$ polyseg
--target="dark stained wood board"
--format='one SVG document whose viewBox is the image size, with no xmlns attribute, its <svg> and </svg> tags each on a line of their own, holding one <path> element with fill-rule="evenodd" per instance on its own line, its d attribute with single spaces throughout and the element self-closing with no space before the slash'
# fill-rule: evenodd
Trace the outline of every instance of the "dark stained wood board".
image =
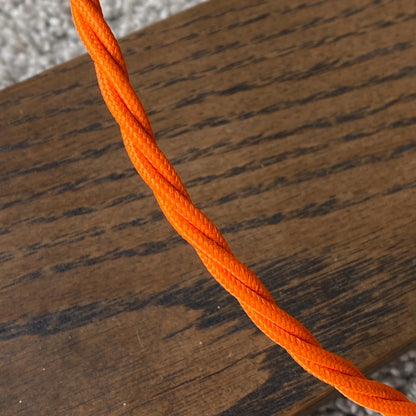
<svg viewBox="0 0 416 416">
<path fill-rule="evenodd" d="M 271 291 L 279 305 L 306 325 L 326 348 L 354 362 L 360 369 L 367 371 L 416 339 L 416 224 L 414 210 L 416 202 L 416 58 L 415 42 L 416 2 L 409 0 L 391 1 L 213 0 L 125 38 L 121 43 L 134 86 L 147 109 L 160 146 L 177 168 L 195 203 L 219 226 L 236 255 L 253 269 Z M 255 328 L 236 303 L 208 274 L 193 251 L 176 234 L 160 213 L 153 196 L 133 170 L 121 143 L 119 131 L 101 99 L 89 57 L 83 56 L 0 92 L 0 415 L 149 415 L 250 416 L 293 415 L 326 396 L 332 390 L 302 371 L 288 356 Z"/>
</svg>

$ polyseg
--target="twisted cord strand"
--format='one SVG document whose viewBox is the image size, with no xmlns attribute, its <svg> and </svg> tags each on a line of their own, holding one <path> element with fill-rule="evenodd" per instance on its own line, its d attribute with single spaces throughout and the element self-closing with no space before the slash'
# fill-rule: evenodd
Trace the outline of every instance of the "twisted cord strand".
<svg viewBox="0 0 416 416">
<path fill-rule="evenodd" d="M 323 349 L 309 331 L 295 319 L 279 308 L 266 288 L 254 273 L 234 256 L 224 238 L 216 227 L 199 209 L 194 206 L 186 189 L 173 167 L 158 147 L 149 121 L 141 103 L 130 83 L 124 59 L 118 43 L 104 19 L 99 0 L 69 0 L 75 25 L 80 37 L 93 60 L 100 89 L 107 106 L 119 125 L 126 150 L 138 173 L 152 190 L 165 216 L 177 232 L 194 248 L 209 272 L 227 291 L 237 299 L 244 310 L 252 320 L 268 337 L 287 350 L 294 360 L 307 371 L 322 381 L 331 385 L 356 403 L 387 416 L 416 416 L 416 404 L 409 401 L 403 394 L 388 386 L 378 382 L 366 379 L 362 373 L 346 360 Z"/>
</svg>

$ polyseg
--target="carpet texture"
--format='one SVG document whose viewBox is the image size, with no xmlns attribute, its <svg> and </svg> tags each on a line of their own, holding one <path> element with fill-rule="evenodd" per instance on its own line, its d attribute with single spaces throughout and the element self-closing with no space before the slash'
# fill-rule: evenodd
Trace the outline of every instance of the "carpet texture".
<svg viewBox="0 0 416 416">
<path fill-rule="evenodd" d="M 72 58 L 85 52 L 72 23 L 68 1 L 46 0 L 0 0 L 0 89 L 33 76 L 42 71 Z M 109 24 L 117 37 L 120 37 L 204 1 L 205 0 L 102 0 L 103 11 Z M 416 401 L 416 349 L 408 352 L 383 369 L 372 375 L 373 378 L 388 384 L 402 391 L 411 401 Z M 339 397 L 310 416 L 357 416 L 376 415 L 376 413 L 363 409 L 346 399 Z"/>
</svg>

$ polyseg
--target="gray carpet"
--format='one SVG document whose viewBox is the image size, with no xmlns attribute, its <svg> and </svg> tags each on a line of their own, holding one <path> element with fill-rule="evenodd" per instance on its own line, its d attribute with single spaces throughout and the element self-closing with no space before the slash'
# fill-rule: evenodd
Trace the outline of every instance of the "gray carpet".
<svg viewBox="0 0 416 416">
<path fill-rule="evenodd" d="M 0 0 L 0 89 L 30 77 L 46 69 L 70 59 L 85 52 L 73 27 L 69 7 L 69 2 L 64 0 Z M 203 0 L 102 0 L 103 11 L 113 31 L 119 37 L 202 2 Z M 416 350 L 412 350 L 403 355 L 389 366 L 371 376 L 401 390 L 410 399 L 416 402 Z M 314 414 L 312 416 L 356 416 L 375 415 L 376 413 L 365 410 L 340 397 Z"/>
<path fill-rule="evenodd" d="M 68 60 L 85 52 L 73 26 L 70 12 L 69 1 L 65 0 L 0 0 L 0 89 L 19 81 L 26 79 L 46 69 Z M 202 0 L 101 0 L 104 14 L 110 26 L 117 37 L 122 36 L 204 1 Z"/>
</svg>

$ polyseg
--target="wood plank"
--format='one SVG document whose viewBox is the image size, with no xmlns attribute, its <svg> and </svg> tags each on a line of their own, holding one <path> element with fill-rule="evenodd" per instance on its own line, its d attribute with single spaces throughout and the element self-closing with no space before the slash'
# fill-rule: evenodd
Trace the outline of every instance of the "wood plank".
<svg viewBox="0 0 416 416">
<path fill-rule="evenodd" d="M 416 5 L 412 0 L 343 0 L 304 2 L 300 0 L 214 0 L 130 36 L 121 42 L 133 84 L 147 109 L 159 143 L 181 175 L 195 203 L 220 227 L 236 255 L 253 269 L 271 291 L 279 305 L 306 325 L 326 348 L 351 360 L 364 372 L 416 339 L 415 225 L 416 145 L 415 31 Z M 259 333 L 234 301 L 206 272 L 194 252 L 177 235 L 162 216 L 153 197 L 132 168 L 121 143 L 119 132 L 101 99 L 89 57 L 84 56 L 0 92 L 0 340 L 0 414 L 5 415 L 197 415 L 202 416 L 294 415 L 328 394 L 332 390 L 302 371 L 283 350 Z"/>
</svg>

